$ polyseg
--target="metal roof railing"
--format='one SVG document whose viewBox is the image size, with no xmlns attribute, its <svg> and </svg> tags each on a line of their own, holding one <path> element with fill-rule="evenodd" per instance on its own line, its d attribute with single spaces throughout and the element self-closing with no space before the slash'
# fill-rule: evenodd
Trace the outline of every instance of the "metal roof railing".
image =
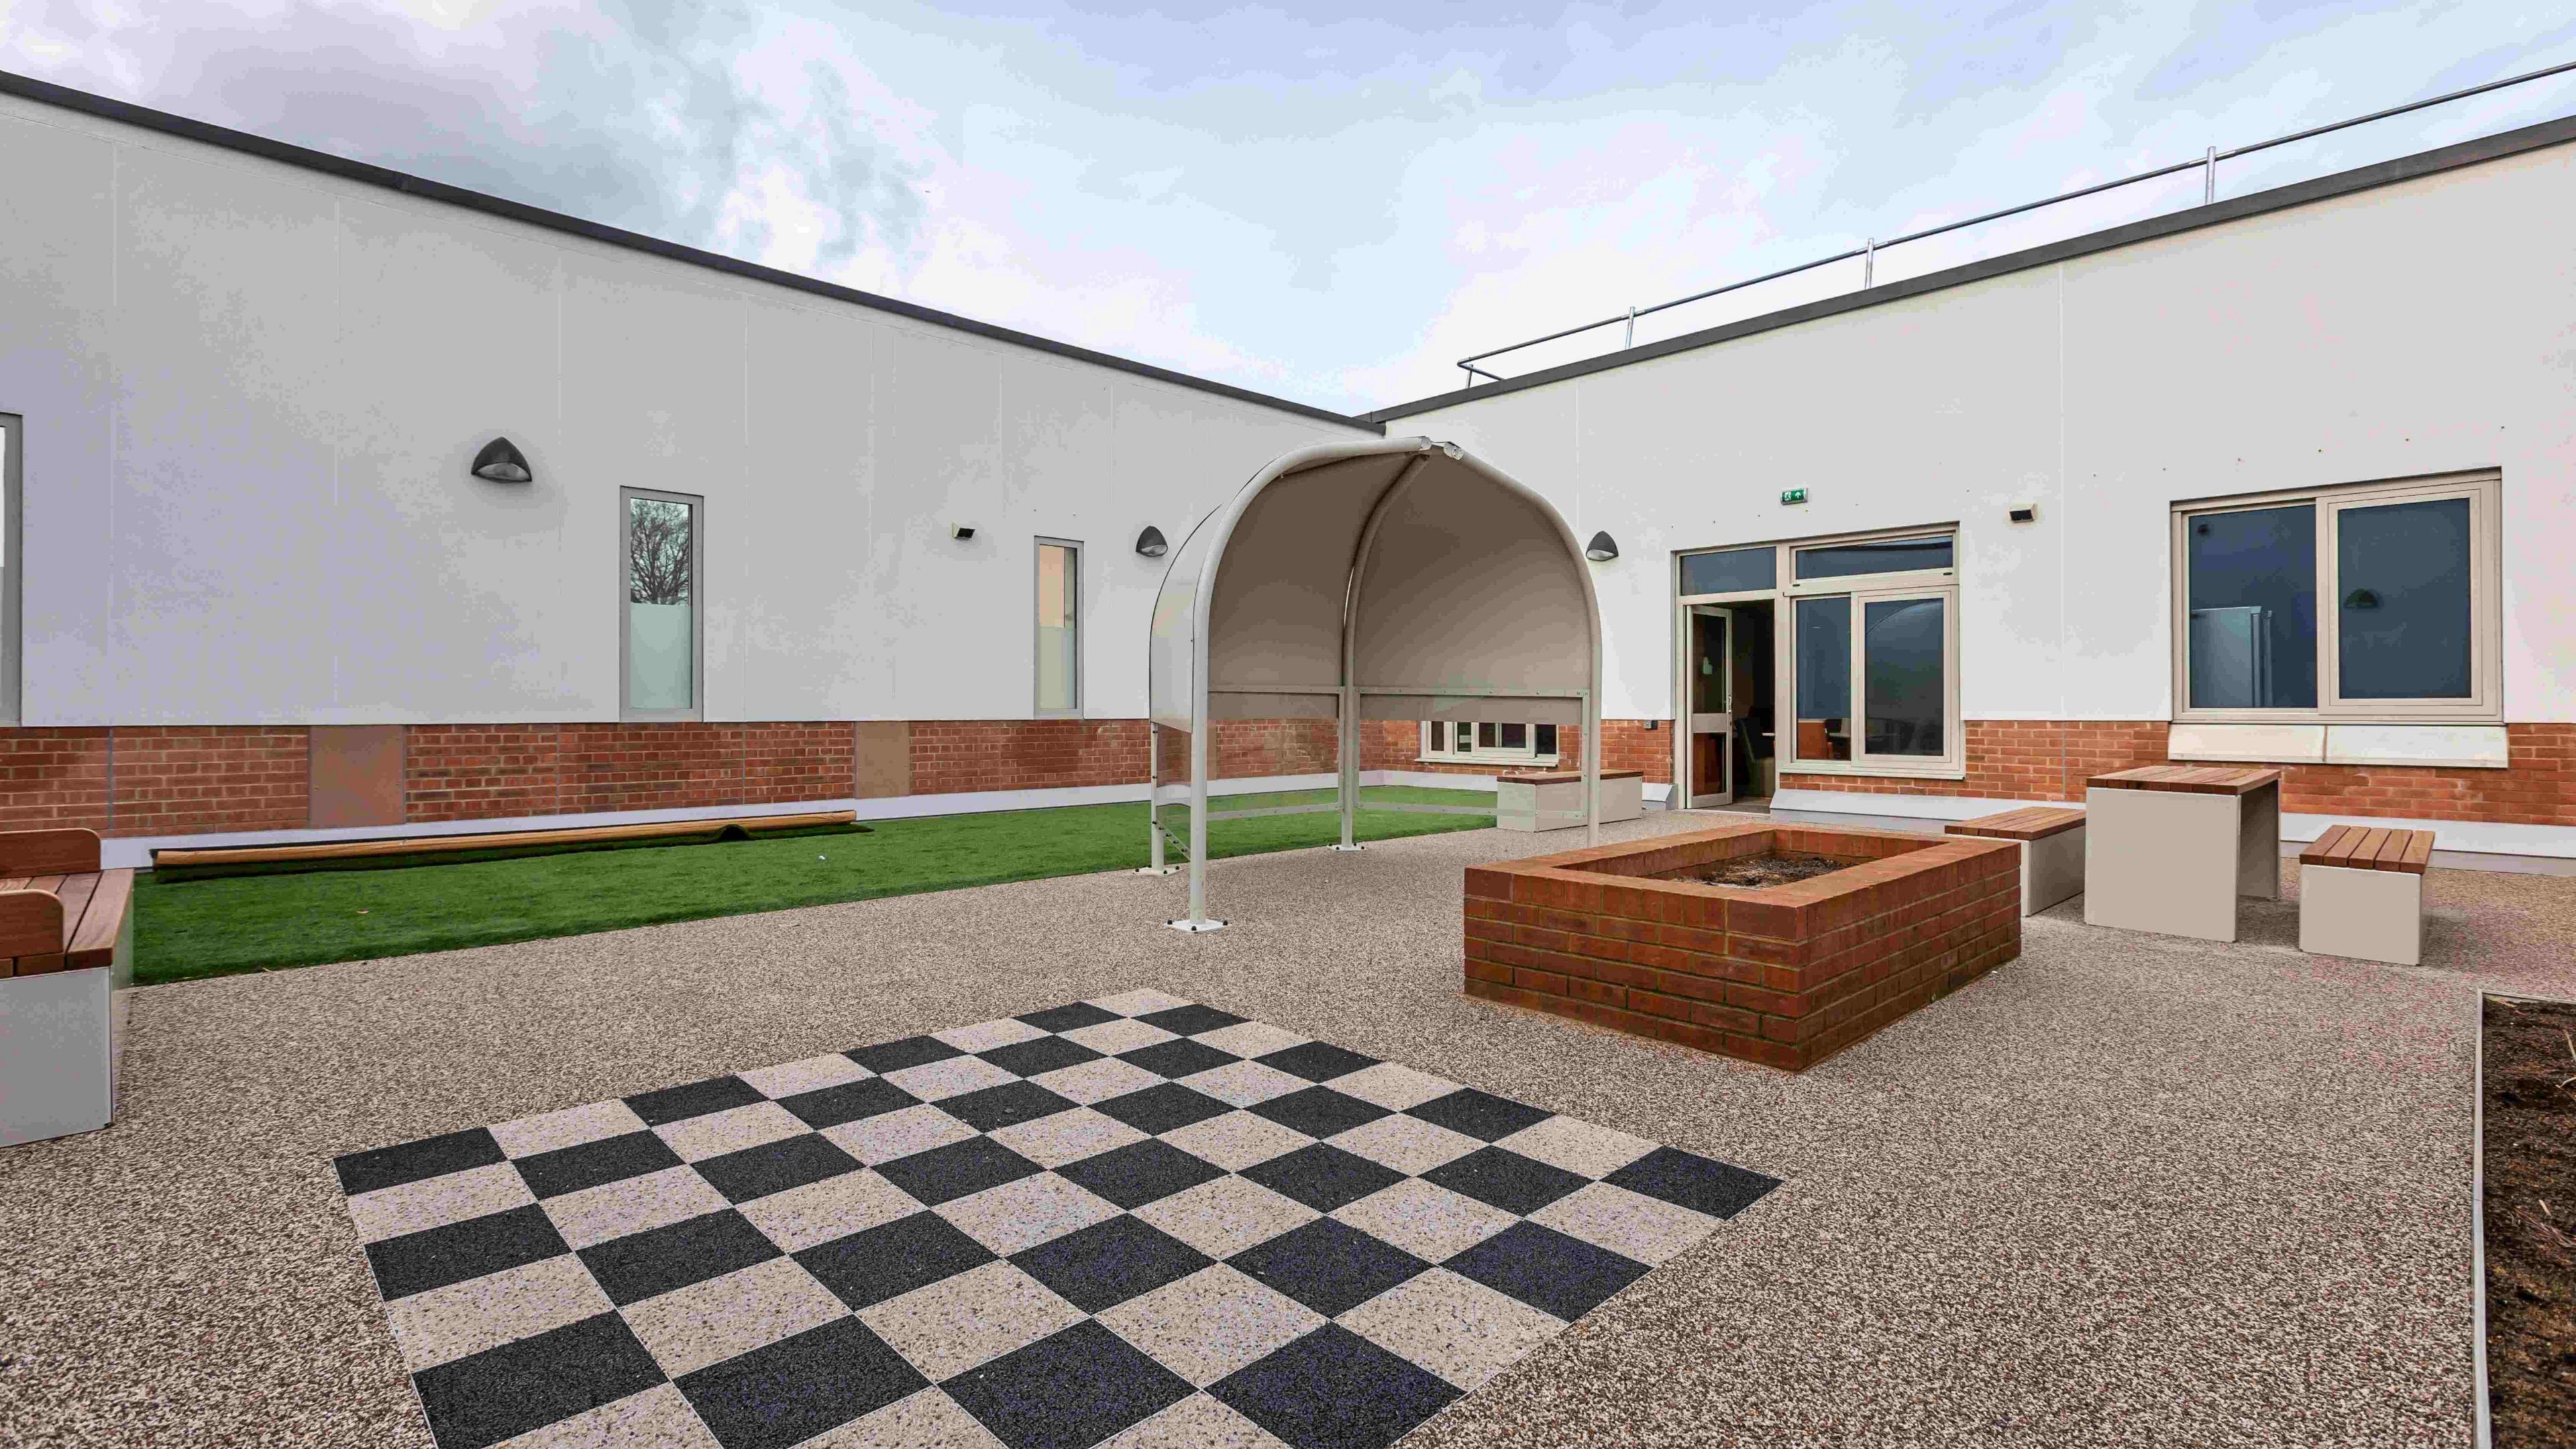
<svg viewBox="0 0 2576 1449">
<path fill-rule="evenodd" d="M 2109 191 L 2197 169 L 2204 175 L 2202 206 L 2216 202 L 2218 166 L 2221 162 L 2361 125 L 2574 71 L 2576 61 L 2572 61 L 2231 148 L 2210 147 L 2203 155 L 2028 202 L 1933 226 L 1888 239 L 1869 239 L 1863 245 L 1648 306 L 1631 306 L 1625 312 L 1474 354 L 1455 363 L 1468 374 L 1468 388 L 1480 377 L 1500 383 L 1504 376 L 1474 364 L 1502 355 L 1623 323 L 1627 330 L 1621 347 L 1633 346 L 1636 319 L 1857 258 L 1863 262 L 1863 289 L 1874 284 L 1876 253 L 1894 246 L 1919 241 Z"/>
</svg>

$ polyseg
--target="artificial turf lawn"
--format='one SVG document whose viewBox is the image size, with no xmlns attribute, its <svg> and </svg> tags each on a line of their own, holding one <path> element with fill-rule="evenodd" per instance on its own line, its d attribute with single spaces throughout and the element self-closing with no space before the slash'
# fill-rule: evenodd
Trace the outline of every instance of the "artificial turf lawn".
<svg viewBox="0 0 2576 1449">
<path fill-rule="evenodd" d="M 399 868 L 164 882 L 141 876 L 135 894 L 136 981 L 163 982 L 273 968 L 382 957 L 1054 876 L 1138 868 L 1146 861 L 1146 808 L 1140 803 L 873 822 L 868 832 L 629 849 Z M 1337 816 L 1319 813 L 1208 822 L 1210 858 L 1325 845 L 1339 838 Z M 1373 840 L 1486 827 L 1490 816 L 1361 810 L 1357 836 Z M 1491 794 L 1372 786 L 1363 800 L 1492 805 Z M 1212 802 L 1211 811 L 1331 799 L 1327 790 L 1308 795 L 1244 797 Z M 1167 826 L 1185 840 L 1185 812 L 1166 809 Z"/>
</svg>

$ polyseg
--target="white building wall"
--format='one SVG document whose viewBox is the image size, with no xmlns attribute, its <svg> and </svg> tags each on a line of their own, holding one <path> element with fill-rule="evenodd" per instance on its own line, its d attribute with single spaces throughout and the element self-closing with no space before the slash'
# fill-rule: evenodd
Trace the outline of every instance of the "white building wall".
<svg viewBox="0 0 2576 1449">
<path fill-rule="evenodd" d="M 24 415 L 25 661 L 22 722 L 31 725 L 582 721 L 618 717 L 618 489 L 642 487 L 704 496 L 705 716 L 711 720 L 1021 718 L 1033 712 L 1034 538 L 1083 541 L 1086 714 L 1141 717 L 1146 616 L 1163 566 L 1131 552 L 1148 522 L 1175 539 L 1277 453 L 1360 430 L 22 100 L 0 96 L 0 412 Z M 467 475 L 472 453 L 496 434 L 517 442 L 537 473 L 533 486 L 486 484 Z M 951 521 L 979 529 L 972 544 L 948 539 Z"/>
<path fill-rule="evenodd" d="M 2157 719 L 2171 715 L 2169 507 L 2176 500 L 2488 468 L 2504 475 L 2505 717 L 2516 722 L 2576 721 L 2576 363 L 2576 248 L 2567 243 L 2576 147 L 2560 146 L 1985 280 L 1391 421 L 1389 430 L 1453 438 L 1551 497 L 1585 535 L 1606 528 L 1624 555 L 1597 574 L 1609 644 L 1608 716 L 1671 717 L 1672 551 L 1914 524 L 1959 523 L 1963 715 L 1973 719 Z M 2036 525 L 2007 524 L 2007 504 L 2038 502 Z M 1809 489 L 1805 507 L 1776 502 L 1789 486 Z"/>
</svg>

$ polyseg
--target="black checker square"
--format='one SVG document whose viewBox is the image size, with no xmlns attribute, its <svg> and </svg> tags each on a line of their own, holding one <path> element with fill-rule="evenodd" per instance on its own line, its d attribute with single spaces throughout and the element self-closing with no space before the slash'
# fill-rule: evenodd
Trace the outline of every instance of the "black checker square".
<svg viewBox="0 0 2576 1449">
<path fill-rule="evenodd" d="M 1243 1058 L 1185 1037 L 1121 1053 L 1118 1059 L 1168 1078 L 1185 1077 L 1238 1061 Z"/>
<path fill-rule="evenodd" d="M 1191 1384 L 1093 1319 L 1087 1320 L 944 1381 L 941 1389 L 1010 1449 L 1089 1449 L 1192 1394 Z"/>
<path fill-rule="evenodd" d="M 1490 1145 L 1420 1175 L 1425 1181 L 1523 1217 L 1590 1184 L 1589 1178 Z"/>
<path fill-rule="evenodd" d="M 1142 1132 L 1159 1135 L 1236 1110 L 1228 1103 L 1170 1081 L 1165 1083 L 1094 1104 L 1094 1109 Z"/>
<path fill-rule="evenodd" d="M 684 1376 L 676 1383 L 724 1449 L 788 1449 L 919 1391 L 929 1382 L 891 1347 L 856 1318 L 841 1318 Z"/>
<path fill-rule="evenodd" d="M 1326 1324 L 1211 1385 L 1207 1392 L 1295 1449 L 1385 1449 L 1463 1394 L 1455 1386 L 1337 1324 Z"/>
<path fill-rule="evenodd" d="M 988 1137 L 978 1136 L 878 1165 L 876 1172 L 926 1206 L 937 1205 L 1034 1174 L 1043 1170 L 1035 1163 Z"/>
<path fill-rule="evenodd" d="M 665 1375 L 619 1314 L 608 1312 L 426 1369 L 413 1381 L 439 1449 L 481 1449 L 664 1383 Z"/>
<path fill-rule="evenodd" d="M 1240 1024 L 1247 1019 L 1206 1005 L 1194 1003 L 1146 1014 L 1135 1019 L 1145 1024 L 1185 1037 L 1194 1036 Z"/>
<path fill-rule="evenodd" d="M 767 1101 L 761 1093 L 737 1076 L 725 1076 L 629 1096 L 624 1101 L 649 1126 L 657 1126 Z"/>
<path fill-rule="evenodd" d="M 1061 1033 L 1120 1019 L 1115 1013 L 1082 1001 L 1024 1014 L 1015 1019 L 1048 1033 Z"/>
<path fill-rule="evenodd" d="M 778 1097 L 806 1132 L 686 1163 L 659 1130 L 765 1099 L 743 1077 L 717 1077 L 624 1098 L 646 1129 L 510 1159 L 506 1133 L 479 1127 L 333 1159 L 362 1228 L 379 1219 L 363 1195 L 413 1186 L 507 1162 L 540 1201 L 366 1244 L 381 1296 L 391 1305 L 461 1283 L 471 1289 L 430 1301 L 493 1347 L 414 1375 L 438 1449 L 489 1449 L 563 1433 L 589 1411 L 656 1389 L 685 1442 L 729 1449 L 797 1449 L 845 1440 L 863 1417 L 935 1386 L 858 1314 L 1008 1258 L 1012 1279 L 1081 1321 L 936 1384 L 952 1428 L 961 1409 L 1011 1449 L 1092 1449 L 1193 1395 L 1190 1375 L 1155 1357 L 1181 1325 L 1166 1321 L 1130 1343 L 1091 1314 L 1140 1315 L 1213 1261 L 1189 1227 L 1152 1224 L 1179 1194 L 1219 1191 L 1230 1173 L 1167 1135 L 1238 1110 L 1189 1081 L 1242 1059 L 1207 1040 L 1245 1020 L 1221 1009 L 1136 991 L 1105 1006 L 1074 1002 L 1018 1017 L 1042 1035 L 972 1053 L 926 1034 L 850 1050 L 863 1079 Z M 1202 1147 L 1225 1162 L 1256 1139 L 1307 1144 L 1242 1169 L 1240 1177 L 1323 1215 L 1226 1258 L 1228 1265 L 1329 1320 L 1202 1390 L 1294 1449 L 1387 1449 L 1461 1394 L 1412 1348 L 1378 1344 L 1332 1321 L 1433 1269 L 1429 1258 L 1329 1215 L 1392 1187 L 1419 1195 L 1406 1174 L 1334 1143 L 1391 1129 L 1388 1110 L 1336 1086 L 1378 1059 L 1320 1041 L 1255 1058 L 1298 1079 L 1291 1092 L 1252 1105 Z M 1440 1265 L 1564 1322 L 1576 1320 L 1651 1270 L 1610 1247 L 1625 1229 L 1579 1213 L 1554 1230 L 1530 1220 L 1590 1180 L 1500 1145 L 1553 1113 L 1469 1087 L 1407 1109 L 1409 1117 L 1470 1136 L 1475 1149 L 1418 1176 L 1510 1216 L 1508 1225 Z M 659 1323 L 684 1341 L 643 1347 L 636 1305 L 781 1258 L 791 1257 L 849 1313 L 746 1353 L 722 1316 Z M 1048 1144 L 1079 1142 L 1071 1099 L 1038 1079 L 1108 1058 L 1060 1033 L 1123 1020 L 1129 1005 L 1170 1039 L 1121 1055 L 1162 1080 L 1090 1107 L 1146 1136 L 1048 1169 L 993 1136 L 1023 1122 Z M 1771 1176 L 1662 1146 L 1605 1177 L 1608 1184 L 1690 1210 L 1659 1221 L 1677 1236 L 1711 1233 L 1780 1184 Z M 729 1207 L 574 1249 L 553 1222 L 569 1195 L 597 1189 L 614 1204 L 717 1197 Z M 1051 1213 L 1037 1188 L 1054 1179 L 1109 1216 L 1011 1253 L 1042 1225 L 982 1222 L 992 1211 Z M 576 1264 L 618 1310 L 566 1325 L 506 1296 L 520 1288 L 553 1294 Z M 882 1074 L 971 1056 L 993 1085 L 926 1105 Z M 941 1215 L 952 1201 L 1015 1181 L 1022 1188 L 979 1201 L 974 1234 Z M 909 1135 L 924 1149 L 871 1166 L 860 1161 Z M 656 1352 L 700 1366 L 668 1388 Z"/>
<path fill-rule="evenodd" d="M 1731 1218 L 1781 1184 L 1767 1175 L 1669 1147 L 1660 1147 L 1604 1178 L 1608 1184 L 1723 1219 Z"/>
<path fill-rule="evenodd" d="M 1056 1169 L 1057 1174 L 1126 1210 L 1134 1209 L 1224 1175 L 1223 1169 L 1158 1139 L 1149 1139 L 1085 1158 Z"/>
<path fill-rule="evenodd" d="M 817 1133 L 807 1133 L 696 1162 L 695 1170 L 731 1202 L 739 1204 L 861 1169 L 860 1161 Z"/>
<path fill-rule="evenodd" d="M 1472 1088 L 1466 1088 L 1411 1108 L 1407 1114 L 1491 1144 L 1557 1114 Z"/>
<path fill-rule="evenodd" d="M 613 1303 L 621 1307 L 782 1256 L 781 1250 L 738 1212 L 727 1209 L 582 1248 L 580 1257 Z"/>
<path fill-rule="evenodd" d="M 506 1159 L 501 1148 L 488 1128 L 479 1127 L 389 1147 L 339 1156 L 334 1163 L 344 1195 L 351 1196 L 498 1163 Z"/>
<path fill-rule="evenodd" d="M 937 1103 L 940 1109 L 984 1133 L 1039 1119 L 1073 1109 L 1078 1104 L 1036 1083 L 1018 1080 L 946 1098 Z"/>
<path fill-rule="evenodd" d="M 1570 1323 L 1649 1271 L 1649 1266 L 1526 1220 L 1492 1236 L 1444 1262 L 1446 1268 Z"/>
<path fill-rule="evenodd" d="M 569 1253 L 570 1248 L 541 1207 L 531 1205 L 389 1238 L 367 1245 L 366 1252 L 381 1295 L 387 1302 Z"/>
<path fill-rule="evenodd" d="M 1213 1259 L 1135 1217 L 1123 1214 L 1022 1251 L 1010 1261 L 1081 1310 L 1095 1314 L 1211 1266 Z"/>
<path fill-rule="evenodd" d="M 1403 1180 L 1404 1174 L 1326 1143 L 1318 1143 L 1244 1169 L 1239 1175 L 1319 1212 L 1330 1212 Z"/>
<path fill-rule="evenodd" d="M 1264 1065 L 1315 1082 L 1325 1082 L 1379 1064 L 1378 1059 L 1322 1042 L 1311 1041 L 1260 1056 L 1258 1060 Z"/>
<path fill-rule="evenodd" d="M 854 1312 L 996 1260 L 996 1254 L 936 1213 L 925 1211 L 796 1252 L 795 1260 Z"/>
<path fill-rule="evenodd" d="M 515 1162 L 517 1171 L 531 1192 L 541 1200 L 681 1166 L 684 1160 L 660 1137 L 651 1131 L 638 1131 L 532 1155 Z"/>
<path fill-rule="evenodd" d="M 811 1127 L 821 1129 L 884 1114 L 918 1104 L 919 1098 L 881 1077 L 872 1077 L 778 1099 L 780 1105 Z"/>
<path fill-rule="evenodd" d="M 880 1075 L 964 1055 L 964 1051 L 930 1036 L 922 1035 L 850 1050 L 844 1053 L 854 1063 Z"/>
<path fill-rule="evenodd" d="M 1102 1058 L 1103 1054 L 1063 1037 L 1050 1035 L 985 1051 L 979 1054 L 983 1060 L 1023 1078 L 1032 1077 Z"/>
<path fill-rule="evenodd" d="M 1229 1265 L 1326 1317 L 1335 1317 L 1428 1270 L 1432 1265 L 1391 1244 L 1331 1218 L 1321 1218 L 1233 1255 Z"/>
<path fill-rule="evenodd" d="M 1252 1105 L 1250 1112 L 1317 1139 L 1326 1138 L 1393 1114 L 1387 1109 L 1318 1084 Z"/>
</svg>

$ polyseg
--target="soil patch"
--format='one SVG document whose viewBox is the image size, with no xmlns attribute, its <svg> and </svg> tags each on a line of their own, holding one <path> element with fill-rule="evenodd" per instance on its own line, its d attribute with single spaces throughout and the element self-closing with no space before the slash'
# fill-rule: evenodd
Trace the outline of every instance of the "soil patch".
<svg viewBox="0 0 2576 1449">
<path fill-rule="evenodd" d="M 1806 880 L 1844 869 L 1854 863 L 1815 853 L 1790 851 L 1760 853 L 1697 865 L 1666 874 L 1663 878 L 1740 888 L 1764 888 Z"/>
<path fill-rule="evenodd" d="M 2498 1449 L 2576 1449 L 2576 1006 L 2488 999 L 2483 1002 L 2484 1217 L 2488 1363 L 2493 1440 Z"/>
</svg>

